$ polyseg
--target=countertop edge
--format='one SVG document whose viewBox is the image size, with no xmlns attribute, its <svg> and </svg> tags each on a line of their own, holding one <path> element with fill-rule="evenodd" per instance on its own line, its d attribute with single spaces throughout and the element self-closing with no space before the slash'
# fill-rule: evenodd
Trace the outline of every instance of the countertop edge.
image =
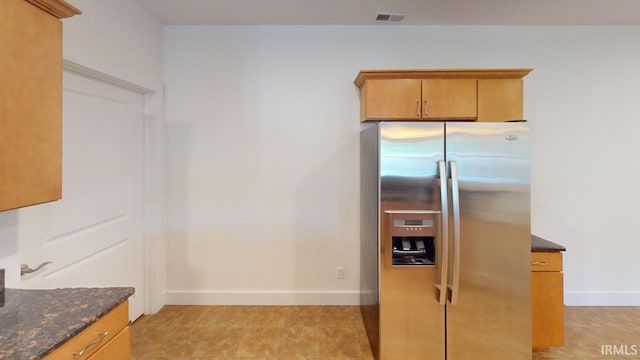
<svg viewBox="0 0 640 360">
<path fill-rule="evenodd" d="M 565 247 L 561 245 L 542 238 L 532 234 L 531 237 L 531 252 L 553 252 L 566 251 Z"/>
</svg>

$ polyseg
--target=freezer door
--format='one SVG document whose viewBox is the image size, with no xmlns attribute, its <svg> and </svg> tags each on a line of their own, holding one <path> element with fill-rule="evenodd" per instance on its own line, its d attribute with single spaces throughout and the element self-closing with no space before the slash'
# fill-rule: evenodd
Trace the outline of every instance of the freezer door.
<svg viewBox="0 0 640 360">
<path fill-rule="evenodd" d="M 450 258 L 449 288 L 451 292 L 447 310 L 447 360 L 491 359 L 496 360 L 531 360 L 530 227 L 530 194 L 529 127 L 524 123 L 446 123 L 446 155 L 451 177 Z"/>
<path fill-rule="evenodd" d="M 438 169 L 438 161 L 444 160 L 444 123 L 406 122 L 381 122 L 380 127 L 380 141 L 379 145 L 380 157 L 380 185 L 382 210 L 432 210 L 440 208 Z"/>
<path fill-rule="evenodd" d="M 426 213 L 437 227 L 441 222 L 441 184 L 437 162 L 444 160 L 444 123 L 411 123 L 385 122 L 380 124 L 380 218 L 380 257 L 379 261 L 380 279 L 380 360 L 445 360 L 444 318 L 445 305 L 439 303 L 441 293 L 437 285 L 441 287 L 442 261 L 442 229 L 438 228 L 435 244 L 435 264 L 428 266 L 395 266 L 392 262 L 392 242 L 395 235 L 393 228 L 396 221 L 425 219 Z M 406 231 L 416 232 L 416 228 L 407 227 Z M 446 188 L 446 172 L 442 177 Z"/>
</svg>

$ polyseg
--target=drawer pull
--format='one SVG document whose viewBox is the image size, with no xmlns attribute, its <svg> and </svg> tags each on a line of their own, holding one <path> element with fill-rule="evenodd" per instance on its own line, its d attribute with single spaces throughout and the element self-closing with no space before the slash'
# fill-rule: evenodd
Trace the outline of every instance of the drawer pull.
<svg viewBox="0 0 640 360">
<path fill-rule="evenodd" d="M 546 261 L 535 261 L 531 262 L 531 265 L 540 266 L 547 266 L 548 264 L 548 262 Z"/>
<path fill-rule="evenodd" d="M 74 356 L 79 356 L 77 357 L 84 355 L 87 350 L 101 342 L 109 333 L 110 332 L 107 331 L 99 333 L 99 337 L 97 339 L 90 343 L 81 350 L 78 352 L 73 353 Z"/>
</svg>

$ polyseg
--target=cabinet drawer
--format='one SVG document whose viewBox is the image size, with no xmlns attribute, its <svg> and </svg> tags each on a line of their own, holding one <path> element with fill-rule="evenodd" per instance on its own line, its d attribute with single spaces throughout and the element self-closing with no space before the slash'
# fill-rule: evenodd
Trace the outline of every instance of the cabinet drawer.
<svg viewBox="0 0 640 360">
<path fill-rule="evenodd" d="M 128 325 L 128 301 L 126 301 L 75 336 L 53 352 L 43 359 L 48 360 L 83 360 L 88 358 L 105 344 L 115 337 L 118 333 Z M 81 356 L 75 354 L 85 349 Z"/>
<path fill-rule="evenodd" d="M 531 271 L 562 271 L 562 252 L 531 252 Z"/>
<path fill-rule="evenodd" d="M 88 360 L 130 360 L 130 328 L 126 327 L 110 341 L 93 354 Z"/>
</svg>

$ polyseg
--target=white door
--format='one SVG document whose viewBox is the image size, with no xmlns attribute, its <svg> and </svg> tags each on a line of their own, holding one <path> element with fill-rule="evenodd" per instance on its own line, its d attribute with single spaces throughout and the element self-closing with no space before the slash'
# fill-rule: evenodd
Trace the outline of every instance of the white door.
<svg viewBox="0 0 640 360">
<path fill-rule="evenodd" d="M 35 267 L 46 260 L 52 262 L 41 270 L 21 277 L 21 286 L 27 288 L 92 287 L 123 286 L 135 287 L 135 295 L 130 300 L 130 320 L 135 319 L 144 312 L 143 235 L 143 111 L 144 99 L 142 94 L 65 70 L 63 78 L 63 198 L 59 201 L 21 209 L 19 215 L 22 263 Z"/>
</svg>

